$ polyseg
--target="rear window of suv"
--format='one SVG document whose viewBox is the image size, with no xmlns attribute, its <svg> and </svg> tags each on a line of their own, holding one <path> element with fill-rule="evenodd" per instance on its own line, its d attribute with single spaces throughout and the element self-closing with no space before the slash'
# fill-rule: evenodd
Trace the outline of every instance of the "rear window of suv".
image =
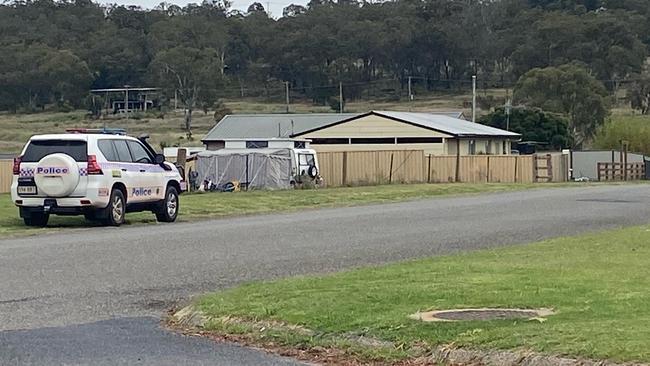
<svg viewBox="0 0 650 366">
<path fill-rule="evenodd" d="M 63 153 L 68 155 L 78 162 L 87 162 L 87 144 L 85 141 L 75 140 L 32 140 L 27 147 L 21 161 L 24 162 L 37 162 L 47 155 L 58 153 Z"/>
</svg>

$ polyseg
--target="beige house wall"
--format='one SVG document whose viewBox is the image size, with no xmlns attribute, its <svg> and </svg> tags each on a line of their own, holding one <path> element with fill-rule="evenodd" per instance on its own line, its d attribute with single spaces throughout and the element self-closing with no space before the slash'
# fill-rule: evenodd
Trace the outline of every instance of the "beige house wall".
<svg viewBox="0 0 650 366">
<path fill-rule="evenodd" d="M 423 150 L 425 154 L 441 155 L 445 155 L 445 143 L 423 144 L 323 144 L 325 145 L 312 144 L 311 147 L 319 153 L 330 152 L 355 151 L 380 151 L 403 150 Z"/>
</svg>

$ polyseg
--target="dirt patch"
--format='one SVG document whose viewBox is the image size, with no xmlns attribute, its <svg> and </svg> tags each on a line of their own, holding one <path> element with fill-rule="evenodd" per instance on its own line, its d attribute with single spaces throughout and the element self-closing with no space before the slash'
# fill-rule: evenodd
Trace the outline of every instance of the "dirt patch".
<svg viewBox="0 0 650 366">
<path fill-rule="evenodd" d="M 463 321 L 485 321 L 492 320 L 523 319 L 534 319 L 541 320 L 546 317 L 555 314 L 554 310 L 544 308 L 538 309 L 510 309 L 488 308 L 480 309 L 457 309 L 441 310 L 425 312 L 419 312 L 408 316 L 412 319 L 426 322 Z"/>
</svg>

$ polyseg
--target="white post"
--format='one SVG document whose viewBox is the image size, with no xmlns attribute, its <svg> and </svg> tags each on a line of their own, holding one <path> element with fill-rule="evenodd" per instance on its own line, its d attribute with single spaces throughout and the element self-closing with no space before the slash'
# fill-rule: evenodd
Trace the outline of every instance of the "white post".
<svg viewBox="0 0 650 366">
<path fill-rule="evenodd" d="M 413 101 L 411 100 L 415 99 L 413 98 L 412 89 L 412 78 L 410 75 L 408 78 L 408 88 L 409 100 Z"/>
<path fill-rule="evenodd" d="M 472 122 L 476 122 L 476 75 L 473 75 L 472 78 Z"/>
</svg>

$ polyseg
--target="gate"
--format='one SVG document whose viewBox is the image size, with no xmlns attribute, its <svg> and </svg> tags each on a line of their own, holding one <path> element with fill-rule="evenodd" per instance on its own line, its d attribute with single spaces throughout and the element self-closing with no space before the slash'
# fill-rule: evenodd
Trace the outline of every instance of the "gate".
<svg viewBox="0 0 650 366">
<path fill-rule="evenodd" d="M 598 181 L 617 181 L 640 180 L 645 178 L 645 163 L 632 163 L 610 162 L 600 162 L 597 164 L 598 172 Z"/>
</svg>

